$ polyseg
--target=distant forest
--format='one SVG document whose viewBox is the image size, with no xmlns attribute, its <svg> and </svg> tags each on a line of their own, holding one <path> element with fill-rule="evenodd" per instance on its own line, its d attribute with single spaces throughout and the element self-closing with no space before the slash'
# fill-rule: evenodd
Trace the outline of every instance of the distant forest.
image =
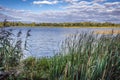
<svg viewBox="0 0 120 80">
<path fill-rule="evenodd" d="M 70 23 L 72 22 L 68 23 L 34 23 L 36 22 L 29 23 L 15 22 L 9 22 L 5 20 L 2 22 L 0 22 L 0 27 L 4 27 L 15 26 L 28 26 L 32 27 L 37 26 L 43 26 L 50 27 L 48 26 L 53 27 L 120 27 L 120 24 L 111 23 L 107 22 L 103 23 L 89 22 L 84 22 Z"/>
</svg>

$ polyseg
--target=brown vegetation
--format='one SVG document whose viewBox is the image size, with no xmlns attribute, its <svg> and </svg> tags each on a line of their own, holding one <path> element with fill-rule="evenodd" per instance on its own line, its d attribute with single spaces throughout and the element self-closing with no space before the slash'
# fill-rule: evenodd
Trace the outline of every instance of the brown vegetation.
<svg viewBox="0 0 120 80">
<path fill-rule="evenodd" d="M 93 34 L 120 34 L 120 30 L 97 30 L 93 32 L 95 33 Z"/>
</svg>

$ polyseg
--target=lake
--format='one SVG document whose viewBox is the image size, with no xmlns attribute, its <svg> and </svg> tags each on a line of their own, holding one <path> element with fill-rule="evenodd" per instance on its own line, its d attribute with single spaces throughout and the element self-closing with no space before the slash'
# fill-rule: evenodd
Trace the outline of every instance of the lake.
<svg viewBox="0 0 120 80">
<path fill-rule="evenodd" d="M 96 30 L 113 30 L 111 29 L 117 30 L 119 29 L 120 31 L 120 28 L 57 28 L 53 27 L 55 28 L 43 27 L 9 27 L 5 29 L 12 29 L 12 31 L 15 36 L 13 36 L 13 38 L 17 38 L 15 37 L 20 30 L 22 33 L 21 38 L 23 42 L 24 42 L 26 38 L 26 34 L 28 30 L 32 30 L 30 32 L 31 37 L 30 35 L 27 41 L 27 49 L 29 50 L 24 50 L 25 56 L 25 57 L 32 56 L 39 57 L 52 56 L 58 52 L 59 52 L 60 46 L 60 45 L 62 42 L 63 41 L 69 36 L 73 34 L 85 32 L 90 32 Z M 24 46 L 24 43 L 23 44 Z"/>
</svg>

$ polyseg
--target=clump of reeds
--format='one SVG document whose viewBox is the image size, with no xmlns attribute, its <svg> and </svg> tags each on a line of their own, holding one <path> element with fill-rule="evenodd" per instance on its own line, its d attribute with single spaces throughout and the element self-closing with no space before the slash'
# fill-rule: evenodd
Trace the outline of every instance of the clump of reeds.
<svg viewBox="0 0 120 80">
<path fill-rule="evenodd" d="M 97 35 L 90 33 L 82 33 L 84 34 L 79 34 L 73 35 L 68 38 L 63 42 L 61 50 L 59 54 L 54 56 L 55 57 L 47 58 L 35 58 L 31 57 L 24 60 L 23 61 L 24 67 L 23 65 L 24 71 L 23 75 L 28 79 L 33 80 L 74 80 L 114 80 L 119 80 L 120 78 L 120 41 L 120 34 L 111 35 Z"/>
<path fill-rule="evenodd" d="M 40 80 L 38 79 L 45 80 L 119 80 L 120 78 L 120 38 L 120 34 L 111 35 L 96 35 L 92 33 L 82 33 L 84 34 L 79 34 L 73 35 L 69 37 L 63 42 L 61 50 L 59 54 L 54 56 L 55 57 L 47 58 L 42 58 L 40 59 L 31 57 L 23 61 L 24 63 L 24 68 L 25 73 L 23 74 L 27 74 L 26 77 L 32 80 Z"/>
<path fill-rule="evenodd" d="M 4 28 L 0 28 L 0 75 L 1 73 L 0 78 L 0 80 L 2 80 L 4 77 L 5 79 L 4 74 L 8 73 L 7 74 L 8 80 L 11 78 L 11 79 L 16 77 L 14 76 L 11 77 L 11 75 L 16 75 L 18 71 L 18 69 L 21 63 L 21 59 L 23 58 L 24 54 L 23 55 L 22 41 L 21 36 L 22 32 L 20 30 L 17 34 L 16 39 L 11 36 L 15 36 L 16 35 L 12 34 L 12 30 L 11 29 L 7 29 L 3 27 Z"/>
<path fill-rule="evenodd" d="M 52 80 L 111 80 L 115 79 L 116 80 L 120 79 L 120 34 L 114 35 L 106 35 L 98 36 L 91 33 L 92 34 L 88 34 L 84 33 L 85 34 L 78 34 L 74 35 L 71 37 L 67 38 L 64 44 L 63 43 L 63 48 L 61 54 L 62 55 L 56 56 L 52 59 L 52 64 L 50 70 L 51 75 L 50 78 Z"/>
<path fill-rule="evenodd" d="M 31 80 L 119 80 L 120 78 L 120 34 L 98 35 L 91 33 L 76 34 L 69 37 L 64 41 L 62 45 L 61 50 L 58 55 L 53 56 L 55 57 L 43 58 L 38 58 L 30 57 L 21 61 L 22 55 L 23 55 L 21 47 L 21 41 L 20 36 L 21 32 L 18 33 L 18 38 L 15 44 L 16 45 L 11 44 L 12 39 L 8 36 L 12 35 L 11 32 L 3 30 L 0 34 L 3 34 L 1 35 L 0 36 L 0 69 L 4 68 L 5 70 L 9 70 L 14 67 L 18 67 L 19 64 L 22 63 L 22 65 L 20 68 L 21 72 L 20 70 L 19 76 L 15 77 L 15 79 L 11 78 L 7 79 L 10 80 L 22 80 L 26 79 Z M 28 43 L 26 42 L 25 42 L 26 44 Z"/>
<path fill-rule="evenodd" d="M 19 62 L 23 54 L 22 55 L 21 44 L 21 40 L 17 40 L 13 46 L 13 40 L 10 36 L 12 35 L 12 32 L 9 30 L 1 29 L 0 32 L 0 65 L 2 68 L 3 66 L 5 70 L 9 70 L 9 68 L 14 66 L 18 65 Z"/>
</svg>

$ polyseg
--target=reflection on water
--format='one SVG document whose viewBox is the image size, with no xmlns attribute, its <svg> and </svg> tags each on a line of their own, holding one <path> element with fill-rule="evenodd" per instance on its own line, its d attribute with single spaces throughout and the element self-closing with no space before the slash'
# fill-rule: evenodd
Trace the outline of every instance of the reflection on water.
<svg viewBox="0 0 120 80">
<path fill-rule="evenodd" d="M 64 39 L 65 41 L 65 38 L 76 33 L 80 33 L 85 32 L 97 30 L 112 30 L 113 28 L 45 28 L 31 27 L 18 27 L 20 28 L 16 27 L 10 27 L 6 29 L 13 29 L 13 33 L 16 35 L 21 29 L 22 35 L 21 37 L 24 42 L 26 35 L 26 34 L 28 30 L 32 30 L 30 32 L 31 36 L 28 39 L 27 45 L 28 49 L 28 51 L 24 50 L 25 56 L 34 56 L 38 57 L 45 56 L 52 56 L 59 51 L 60 45 L 60 44 Z M 113 29 L 118 29 L 120 28 L 115 28 Z"/>
</svg>

